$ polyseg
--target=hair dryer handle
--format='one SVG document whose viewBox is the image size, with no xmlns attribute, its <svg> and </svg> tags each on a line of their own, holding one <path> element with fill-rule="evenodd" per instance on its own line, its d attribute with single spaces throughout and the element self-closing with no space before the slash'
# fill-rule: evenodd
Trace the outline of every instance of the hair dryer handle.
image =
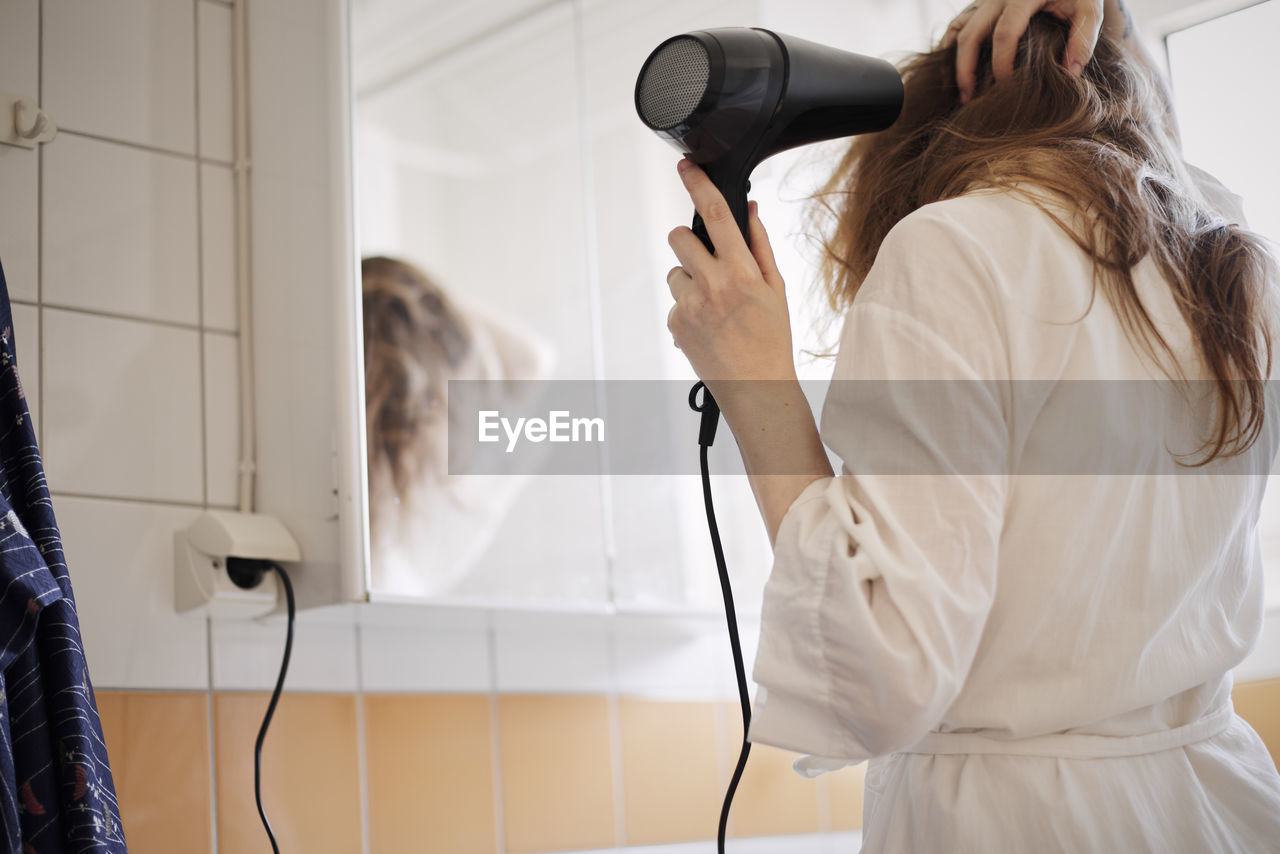
<svg viewBox="0 0 1280 854">
<path fill-rule="evenodd" d="M 750 245 L 748 211 L 748 193 L 750 189 L 750 182 L 724 182 L 718 180 L 714 169 L 708 169 L 709 174 L 713 182 L 720 190 L 729 206 L 734 218 L 745 241 Z M 714 254 L 715 250 L 701 215 L 695 213 L 691 227 L 693 231 L 707 249 Z"/>
<path fill-rule="evenodd" d="M 702 382 L 698 382 L 691 391 L 689 401 L 691 408 L 702 413 L 699 440 L 699 444 L 707 448 L 713 444 L 720 415 L 719 407 L 709 391 Z M 750 187 L 749 181 L 735 181 L 726 189 L 712 174 L 712 180 L 720 189 L 726 200 L 745 241 L 750 246 L 747 197 Z M 707 249 L 714 254 L 715 248 L 700 214 L 695 213 L 691 228 Z M 701 405 L 697 401 L 698 389 L 703 389 L 703 399 Z"/>
</svg>

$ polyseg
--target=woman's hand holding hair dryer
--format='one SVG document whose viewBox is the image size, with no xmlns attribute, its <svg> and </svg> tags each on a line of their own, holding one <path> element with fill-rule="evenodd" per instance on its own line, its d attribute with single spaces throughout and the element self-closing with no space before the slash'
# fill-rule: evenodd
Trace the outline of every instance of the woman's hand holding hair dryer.
<svg viewBox="0 0 1280 854">
<path fill-rule="evenodd" d="M 671 269 L 666 279 L 675 301 L 667 320 L 674 340 L 715 399 L 735 437 L 772 543 L 786 511 L 807 485 L 833 474 L 810 409 L 796 376 L 785 287 L 763 225 L 752 202 L 749 220 L 751 246 L 745 241 L 723 196 L 703 170 L 685 158 L 679 165 L 681 177 L 716 249 L 713 256 L 689 227 L 675 228 L 668 240 L 682 266 Z"/>
<path fill-rule="evenodd" d="M 786 380 L 795 378 L 789 315 L 783 279 L 777 267 L 765 229 L 751 203 L 749 219 L 751 246 L 744 240 L 726 201 L 706 173 L 685 157 L 678 166 L 683 181 L 716 249 L 713 256 L 689 227 L 681 226 L 669 233 L 668 242 L 681 264 L 668 272 L 667 283 L 676 302 L 668 316 L 668 329 L 700 378 L 707 384 L 724 408 L 730 393 L 717 382 L 724 380 Z"/>
</svg>

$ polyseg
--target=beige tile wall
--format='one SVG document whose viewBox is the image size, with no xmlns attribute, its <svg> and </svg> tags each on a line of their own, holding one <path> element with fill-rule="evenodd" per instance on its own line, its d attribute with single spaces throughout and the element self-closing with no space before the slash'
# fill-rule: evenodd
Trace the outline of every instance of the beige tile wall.
<svg viewBox="0 0 1280 854">
<path fill-rule="evenodd" d="M 363 697 L 368 789 L 368 812 L 371 852 L 415 851 L 430 854 L 494 854 L 497 850 L 495 780 L 493 767 L 491 697 L 481 694 L 449 695 L 374 695 Z"/>
<path fill-rule="evenodd" d="M 1280 767 L 1280 677 L 1266 680 L 1238 684 L 1233 691 L 1233 701 L 1237 713 L 1251 724 L 1267 745 L 1274 761 Z"/>
<path fill-rule="evenodd" d="M 616 841 L 611 740 L 607 698 L 598 696 L 504 695 L 498 698 L 498 738 L 501 760 L 503 809 L 507 852 L 530 852 L 610 847 Z"/>
<path fill-rule="evenodd" d="M 639 846 L 705 839 L 715 835 L 723 790 L 717 747 L 718 729 L 717 706 L 712 703 L 669 703 L 623 698 L 619 703 L 622 773 L 627 843 Z"/>
<path fill-rule="evenodd" d="M 340 854 L 359 853 L 366 821 L 371 854 L 542 852 L 713 839 L 724 789 L 737 754 L 741 725 L 737 704 L 618 699 L 614 715 L 609 697 L 596 695 L 366 694 L 287 694 L 280 705 L 264 751 L 264 801 L 282 850 Z M 212 779 L 216 778 L 218 854 L 260 853 L 266 844 L 253 802 L 252 748 L 268 695 L 260 693 L 215 693 L 212 702 L 214 768 L 210 768 L 210 701 L 205 693 L 100 692 L 98 699 L 132 854 L 212 854 Z M 792 754 L 755 744 L 732 810 L 730 835 L 737 838 L 858 829 L 861 823 L 863 765 L 807 780 L 791 771 Z M 1274 756 L 1280 753 L 1280 678 L 1236 686 L 1235 708 L 1263 736 Z M 360 709 L 362 703 L 368 816 L 361 815 Z"/>
<path fill-rule="evenodd" d="M 129 848 L 136 852 L 182 851 L 191 854 L 212 854 L 212 811 L 209 739 L 209 701 L 206 693 L 98 693 L 96 697 Z"/>
<path fill-rule="evenodd" d="M 352 854 L 361 850 L 363 840 L 356 696 L 348 694 L 285 694 L 278 706 L 263 752 L 263 802 L 280 850 L 321 854 Z M 268 847 L 254 801 L 253 749 L 269 695 L 256 693 L 221 693 L 214 695 L 214 752 L 216 760 L 218 854 L 257 854 Z"/>
</svg>

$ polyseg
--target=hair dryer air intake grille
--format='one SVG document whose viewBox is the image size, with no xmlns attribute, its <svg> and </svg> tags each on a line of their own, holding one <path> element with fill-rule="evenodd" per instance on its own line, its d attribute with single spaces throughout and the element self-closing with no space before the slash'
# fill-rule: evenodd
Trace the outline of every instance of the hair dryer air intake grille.
<svg viewBox="0 0 1280 854">
<path fill-rule="evenodd" d="M 641 118 L 652 127 L 662 130 L 671 128 L 686 120 L 693 113 L 706 91 L 710 70 L 710 63 L 707 49 L 696 39 L 689 37 L 676 37 L 654 53 L 641 71 L 638 88 L 637 104 Z"/>
</svg>

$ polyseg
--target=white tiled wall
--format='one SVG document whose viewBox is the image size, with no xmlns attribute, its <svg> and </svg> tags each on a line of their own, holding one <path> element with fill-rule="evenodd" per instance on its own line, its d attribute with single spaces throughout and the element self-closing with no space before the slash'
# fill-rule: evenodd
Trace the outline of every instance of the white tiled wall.
<svg viewBox="0 0 1280 854">
<path fill-rule="evenodd" d="M 91 677 L 96 688 L 206 689 L 209 677 L 206 621 L 202 617 L 176 614 L 173 607 L 173 532 L 189 524 L 200 513 L 198 508 L 143 502 L 72 497 L 55 493 L 53 499 L 71 574 Z"/>
<path fill-rule="evenodd" d="M 358 677 L 355 626 L 357 607 L 352 604 L 305 610 L 298 616 L 287 682 L 290 690 L 352 692 L 357 691 Z M 271 690 L 277 678 L 286 625 L 282 616 L 253 621 L 214 621 L 211 626 L 212 658 L 212 687 L 216 690 Z"/>
<path fill-rule="evenodd" d="M 238 634 L 173 609 L 173 534 L 207 506 L 230 507 L 236 503 L 240 436 L 233 160 L 232 6 L 217 0 L 5 0 L 0 5 L 0 88 L 36 97 L 59 125 L 59 136 L 35 152 L 0 146 L 0 251 L 12 301 L 20 371 L 37 430 L 74 585 L 92 676 L 98 688 L 204 689 L 211 685 L 211 669 L 236 684 L 254 681 L 234 676 L 246 660 L 275 668 L 283 626 L 269 622 Z M 300 651 L 299 678 L 303 687 L 348 688 L 354 685 L 354 630 L 349 616 L 332 643 L 313 642 L 315 655 Z M 301 633 L 323 639 L 333 627 L 311 619 Z M 339 648 L 352 663 L 344 672 L 331 664 Z"/>
<path fill-rule="evenodd" d="M 42 300 L 49 304 L 184 324 L 199 323 L 199 243 L 197 185 L 197 164 L 193 159 L 63 132 L 43 149 L 42 244 Z"/>
<path fill-rule="evenodd" d="M 196 7 L 199 95 L 198 104 L 200 153 L 203 158 L 231 163 L 233 156 L 232 12 L 230 7 L 215 3 L 197 2 Z"/>
<path fill-rule="evenodd" d="M 203 320 L 204 328 L 235 332 L 238 327 L 235 256 L 235 220 L 234 175 L 229 167 L 205 163 L 200 166 L 201 228 L 201 273 Z"/>
<path fill-rule="evenodd" d="M 166 0 L 98 0 L 88 4 L 77 0 L 42 0 L 42 102 L 61 127 L 108 138 L 191 155 L 196 154 L 195 39 L 195 3 Z"/>
<path fill-rule="evenodd" d="M 205 499 L 212 506 L 235 506 L 238 501 L 238 482 L 240 411 L 237 340 L 235 336 L 219 332 L 204 332 L 204 376 L 205 484 L 206 488 Z"/>
<path fill-rule="evenodd" d="M 200 405 L 200 332 L 141 320 L 128 320 L 63 309 L 42 308 L 44 347 L 42 397 L 44 411 L 42 452 L 52 492 L 198 505 L 202 503 L 202 431 Z"/>
<path fill-rule="evenodd" d="M 490 652 L 491 616 L 477 610 L 449 609 L 384 604 L 362 608 L 358 619 L 360 623 L 360 668 L 362 689 L 372 692 L 426 692 L 435 691 L 485 693 L 493 687 L 493 657 Z"/>
<path fill-rule="evenodd" d="M 38 255 L 38 221 L 32 214 L 38 207 L 38 153 L 0 145 L 0 185 L 3 202 L 0 206 L 0 255 L 12 299 L 35 300 L 37 296 Z M 0 16 L 0 80 L 7 91 L 38 94 L 39 43 L 35 35 L 39 25 L 39 0 L 5 0 Z M 24 336 L 18 335 L 19 344 Z"/>
<path fill-rule="evenodd" d="M 39 185 L 39 153 L 13 147 L 0 147 L 0 185 L 3 189 L 3 202 L 0 206 L 0 254 L 7 280 L 11 299 L 35 301 L 37 297 L 38 265 L 38 219 L 31 214 L 38 209 Z M 0 44 L 0 62 L 5 62 L 4 47 Z M 0 68 L 0 81 L 8 73 Z"/>
<path fill-rule="evenodd" d="M 233 5 L 222 0 L 4 0 L 0 5 L 0 88 L 35 97 L 60 126 L 58 137 L 35 152 L 0 146 L 0 251 L 12 299 L 19 360 L 67 553 L 94 683 L 98 689 L 263 689 L 274 683 L 285 627 L 280 618 L 240 624 L 178 614 L 173 609 L 173 535 L 206 507 L 234 508 L 238 500 L 240 407 L 234 156 Z M 356 688 L 359 648 L 353 606 L 312 610 L 301 615 L 288 685 L 295 690 L 351 691 Z M 333 348 L 327 324 L 304 317 L 292 325 L 285 347 Z M 283 271 L 259 287 L 268 305 L 285 286 L 314 287 L 315 277 Z M 326 460 L 288 487 L 328 497 L 331 479 Z M 291 193 L 273 229 L 282 236 L 308 213 Z M 319 174 L 331 164 L 294 158 L 293 167 Z M 293 417 L 300 407 L 260 411 L 262 419 Z M 313 81 L 315 56 L 292 56 Z M 309 423 L 297 427 L 319 436 L 327 453 L 332 439 Z M 311 255 L 313 265 L 331 261 Z"/>
</svg>

